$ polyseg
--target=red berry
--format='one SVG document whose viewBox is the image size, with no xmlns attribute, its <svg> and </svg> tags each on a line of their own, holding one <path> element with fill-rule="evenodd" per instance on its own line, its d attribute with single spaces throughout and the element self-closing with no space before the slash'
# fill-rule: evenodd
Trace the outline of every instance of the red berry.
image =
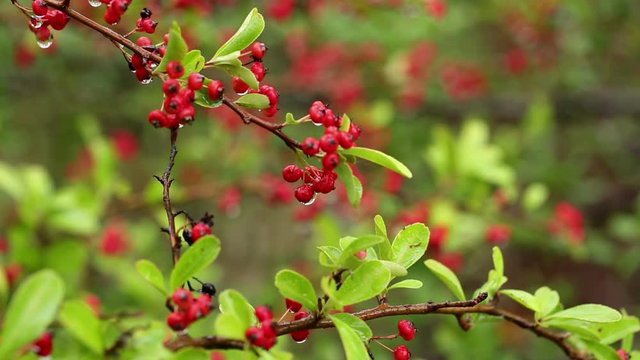
<svg viewBox="0 0 640 360">
<path fill-rule="evenodd" d="M 138 19 L 136 28 L 140 31 L 150 34 L 153 34 L 158 24 L 157 22 L 149 18 L 144 18 L 146 19 Z"/>
<path fill-rule="evenodd" d="M 145 36 L 141 36 L 136 40 L 136 44 L 141 47 L 145 47 L 152 46 L 153 44 L 151 39 Z"/>
<path fill-rule="evenodd" d="M 135 72 L 135 75 L 138 81 L 143 82 L 147 81 L 151 78 L 151 74 L 143 67 L 139 68 L 137 68 Z"/>
<path fill-rule="evenodd" d="M 512 229 L 507 225 L 499 224 L 495 224 L 490 226 L 487 230 L 485 236 L 486 240 L 489 244 L 496 245 L 500 245 L 505 244 L 510 241 Z"/>
<path fill-rule="evenodd" d="M 202 294 L 195 302 L 195 306 L 197 306 L 204 316 L 208 315 L 210 312 L 212 308 L 212 299 L 210 295 L 206 294 Z"/>
<path fill-rule="evenodd" d="M 167 96 L 172 96 L 178 94 L 181 88 L 180 82 L 176 79 L 169 79 L 163 83 L 163 93 Z"/>
<path fill-rule="evenodd" d="M 33 344 L 33 350 L 38 356 L 45 357 L 51 355 L 53 348 L 53 334 L 49 331 L 47 331 L 41 335 L 41 337 L 36 340 Z"/>
<path fill-rule="evenodd" d="M 196 112 L 194 107 L 192 106 L 188 106 L 179 111 L 178 115 L 178 119 L 181 124 L 187 124 L 192 122 L 195 120 L 195 116 Z"/>
<path fill-rule="evenodd" d="M 48 8 L 47 3 L 43 0 L 34 0 L 32 3 L 32 10 L 35 16 L 44 16 L 47 14 Z"/>
<path fill-rule="evenodd" d="M 188 86 L 190 90 L 196 91 L 200 90 L 203 86 L 205 77 L 201 74 L 196 72 L 194 72 L 189 75 L 188 80 Z"/>
<path fill-rule="evenodd" d="M 295 165 L 292 165 L 294 164 L 286 166 L 283 170 L 282 175 L 285 181 L 292 183 L 297 181 L 302 177 L 303 173 L 302 169 L 301 169 Z"/>
<path fill-rule="evenodd" d="M 186 314 L 181 312 L 172 312 L 167 318 L 167 324 L 172 330 L 177 331 L 181 331 L 187 328 L 188 324 L 187 320 L 186 319 Z"/>
<path fill-rule="evenodd" d="M 179 288 L 174 292 L 172 296 L 172 300 L 179 308 L 183 310 L 187 310 L 191 305 L 193 297 L 192 296 L 191 291 L 190 293 L 187 289 Z"/>
<path fill-rule="evenodd" d="M 401 320 L 398 322 L 398 326 L 399 334 L 404 340 L 409 341 L 413 340 L 415 336 L 417 331 L 412 321 L 406 320 Z"/>
<path fill-rule="evenodd" d="M 326 171 L 331 171 L 335 169 L 338 165 L 340 162 L 340 158 L 338 154 L 336 153 L 331 153 L 326 155 L 325 155 L 322 161 L 323 165 L 323 169 Z"/>
<path fill-rule="evenodd" d="M 175 79 L 181 78 L 184 74 L 184 68 L 182 64 L 178 61 L 175 61 L 175 60 L 168 63 L 166 71 L 170 78 Z"/>
<path fill-rule="evenodd" d="M 145 62 L 142 56 L 138 54 L 133 54 L 131 59 L 131 63 L 132 65 L 135 69 L 144 68 L 145 65 L 144 64 Z"/>
<path fill-rule="evenodd" d="M 309 110 L 309 115 L 311 120 L 316 124 L 323 124 L 323 121 L 326 107 L 321 102 L 315 101 Z M 315 104 L 318 103 L 320 104 Z"/>
<path fill-rule="evenodd" d="M 262 60 L 267 50 L 267 48 L 265 44 L 261 42 L 256 42 L 251 45 L 251 53 L 252 57 L 256 60 Z"/>
<path fill-rule="evenodd" d="M 302 145 L 302 149 L 305 154 L 310 156 L 314 156 L 315 155 L 319 152 L 320 148 L 320 142 L 315 138 L 311 137 L 307 137 L 303 142 Z"/>
<path fill-rule="evenodd" d="M 148 116 L 148 120 L 150 124 L 157 128 L 159 127 L 163 127 L 167 124 L 167 119 L 165 113 L 160 110 L 154 110 L 150 112 Z"/>
<path fill-rule="evenodd" d="M 255 314 L 259 321 L 261 322 L 269 320 L 272 320 L 273 316 L 271 309 L 266 306 L 262 305 L 255 308 Z"/>
<path fill-rule="evenodd" d="M 261 82 L 264 78 L 266 74 L 266 70 L 263 63 L 261 62 L 255 62 L 251 65 L 250 69 L 251 71 L 255 76 L 258 82 Z"/>
<path fill-rule="evenodd" d="M 285 301 L 286 306 L 288 310 L 294 313 L 296 313 L 302 308 L 302 304 L 299 303 L 293 300 L 286 298 Z"/>
<path fill-rule="evenodd" d="M 69 16 L 63 12 L 59 10 L 52 10 L 50 9 L 47 13 L 45 17 L 49 25 L 54 29 L 59 31 L 64 29 L 69 21 Z"/>
<path fill-rule="evenodd" d="M 113 9 L 111 5 L 109 5 L 106 12 L 105 13 L 104 18 L 105 22 L 111 25 L 115 25 L 116 24 L 120 21 L 121 15 Z"/>
<path fill-rule="evenodd" d="M 335 182 L 337 178 L 337 174 L 334 172 L 329 172 L 325 171 L 321 178 L 313 183 L 313 188 L 315 192 L 327 194 L 334 190 L 335 190 Z"/>
<path fill-rule="evenodd" d="M 261 85 L 259 91 L 262 94 L 268 97 L 269 101 L 272 106 L 276 106 L 278 104 L 279 100 L 279 94 L 277 90 L 273 87 L 268 85 Z"/>
<path fill-rule="evenodd" d="M 352 141 L 356 142 L 361 133 L 361 129 L 356 125 L 354 123 L 350 123 L 350 126 L 348 131 L 352 136 Z"/>
<path fill-rule="evenodd" d="M 312 187 L 313 186 L 307 185 L 309 184 L 304 184 L 295 189 L 294 194 L 294 195 L 298 201 L 304 204 L 306 204 L 313 200 L 315 193 Z"/>
<path fill-rule="evenodd" d="M 264 333 L 262 329 L 255 327 L 251 327 L 245 331 L 245 336 L 250 343 L 255 346 L 264 347 L 266 341 Z"/>
<path fill-rule="evenodd" d="M 215 101 L 219 100 L 222 98 L 224 91 L 224 84 L 219 80 L 213 80 L 209 83 L 208 88 L 208 93 L 210 98 Z"/>
<path fill-rule="evenodd" d="M 193 103 L 195 100 L 195 91 L 189 88 L 184 88 L 180 91 L 179 95 L 182 99 L 184 104 L 185 103 Z"/>
<path fill-rule="evenodd" d="M 322 150 L 327 153 L 333 153 L 337 151 L 339 145 L 338 141 L 334 135 L 332 134 L 324 134 L 320 139 L 319 145 L 321 150 Z"/>
<path fill-rule="evenodd" d="M 261 327 L 266 338 L 273 338 L 277 337 L 277 335 L 275 331 L 275 324 L 272 319 L 268 319 L 261 322 Z"/>
<path fill-rule="evenodd" d="M 182 109 L 184 102 L 183 104 L 182 98 L 177 96 L 172 96 L 174 97 L 168 97 L 164 100 L 163 105 L 163 110 L 169 114 L 176 114 Z"/>
<path fill-rule="evenodd" d="M 341 132 L 337 134 L 338 141 L 339 143 L 342 148 L 347 149 L 351 148 L 354 144 L 353 141 L 353 137 L 350 133 L 346 132 Z"/>
<path fill-rule="evenodd" d="M 35 35 L 38 40 L 44 42 L 49 41 L 52 37 L 51 31 L 48 27 L 43 25 L 35 31 Z"/>
<path fill-rule="evenodd" d="M 393 352 L 394 356 L 394 360 L 408 360 L 411 358 L 411 354 L 407 347 L 405 345 L 401 345 L 397 347 L 396 347 Z"/>
<path fill-rule="evenodd" d="M 242 94 L 246 93 L 249 89 L 249 87 L 243 80 L 238 77 L 233 77 L 232 80 L 232 87 L 234 91 L 238 94 Z"/>
<path fill-rule="evenodd" d="M 323 123 L 325 127 L 334 126 L 338 126 L 338 119 L 334 113 L 332 109 L 326 109 L 324 113 L 323 119 Z"/>
<path fill-rule="evenodd" d="M 208 235 L 212 234 L 212 230 L 210 226 L 209 225 L 202 222 L 199 222 L 192 227 L 191 235 L 194 242 L 206 235 Z"/>
</svg>

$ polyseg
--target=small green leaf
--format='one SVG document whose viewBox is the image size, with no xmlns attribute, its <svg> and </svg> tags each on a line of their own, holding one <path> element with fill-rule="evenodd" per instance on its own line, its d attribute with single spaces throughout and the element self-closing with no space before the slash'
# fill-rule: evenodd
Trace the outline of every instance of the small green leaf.
<svg viewBox="0 0 640 360">
<path fill-rule="evenodd" d="M 513 289 L 505 289 L 507 290 L 502 290 L 498 293 L 508 296 L 525 307 L 535 312 L 540 312 L 540 307 L 537 300 L 535 296 L 525 291 Z"/>
<path fill-rule="evenodd" d="M 341 287 L 336 291 L 335 296 L 337 301 L 345 305 L 356 304 L 362 302 L 382 293 L 386 289 L 391 277 L 390 272 L 385 265 L 378 261 L 370 261 L 364 263 L 354 270 L 344 281 Z"/>
<path fill-rule="evenodd" d="M 393 253 L 391 249 L 391 244 L 388 238 L 386 226 L 383 219 L 379 214 L 374 217 L 375 231 L 376 235 L 382 236 L 385 240 L 378 245 L 378 249 L 381 259 L 386 260 L 391 260 L 393 257 Z"/>
<path fill-rule="evenodd" d="M 354 175 L 350 167 L 343 161 L 341 161 L 335 170 L 339 178 L 345 186 L 348 198 L 351 205 L 355 207 L 359 206 L 362 196 L 363 192 L 363 188 L 361 183 L 359 179 Z"/>
<path fill-rule="evenodd" d="M 214 323 L 216 335 L 236 339 L 245 339 L 245 332 L 247 328 L 243 323 L 243 320 L 238 317 L 235 313 L 220 313 Z"/>
<path fill-rule="evenodd" d="M 339 264 L 344 264 L 359 252 L 359 251 L 367 249 L 380 243 L 385 240 L 381 237 L 376 235 L 366 235 L 355 239 L 349 243 L 343 251 L 338 261 Z"/>
<path fill-rule="evenodd" d="M 202 89 L 195 92 L 195 103 L 200 106 L 207 108 L 215 108 L 221 106 L 223 103 L 222 99 L 216 100 L 215 101 L 210 98 L 207 87 L 211 81 L 210 79 L 206 79 L 204 84 L 206 85 Z"/>
<path fill-rule="evenodd" d="M 384 264 L 390 272 L 391 275 L 393 279 L 393 277 L 397 277 L 406 276 L 408 273 L 407 269 L 403 266 L 395 262 L 386 260 L 380 260 L 380 262 Z"/>
<path fill-rule="evenodd" d="M 544 317 L 548 315 L 554 311 L 558 307 L 560 299 L 558 292 L 551 289 L 545 286 L 537 289 L 534 295 L 536 299 L 539 309 L 535 314 L 537 319 Z"/>
<path fill-rule="evenodd" d="M 145 280 L 157 289 L 166 297 L 168 296 L 168 292 L 166 286 L 163 274 L 162 273 L 153 262 L 145 259 L 137 261 L 135 265 L 138 272 Z"/>
<path fill-rule="evenodd" d="M 392 251 L 394 255 L 394 261 L 407 269 L 423 257 L 428 246 L 430 233 L 428 228 L 424 224 L 416 223 L 405 227 L 396 235 L 392 244 Z"/>
<path fill-rule="evenodd" d="M 244 95 L 237 99 L 235 103 L 243 107 L 253 109 L 264 109 L 270 106 L 269 98 L 265 95 L 253 93 L 248 94 Z"/>
<path fill-rule="evenodd" d="M 183 78 L 187 78 L 191 73 L 196 72 L 200 72 L 204 68 L 205 62 L 205 58 L 201 54 L 201 50 L 191 50 L 186 54 L 182 60 L 182 64 L 185 70 Z"/>
<path fill-rule="evenodd" d="M 387 290 L 395 289 L 399 289 L 403 288 L 408 289 L 418 289 L 422 287 L 424 285 L 421 281 L 413 279 L 407 279 L 398 282 L 389 286 Z"/>
<path fill-rule="evenodd" d="M 45 269 L 31 275 L 19 286 L 12 298 L 4 317 L 0 346 L 0 359 L 11 359 L 19 349 L 37 339 L 53 321 L 64 294 L 64 284 L 61 278 L 51 270 Z"/>
<path fill-rule="evenodd" d="M 338 313 L 331 315 L 332 318 L 336 318 L 338 319 L 347 325 L 358 334 L 361 340 L 367 342 L 373 335 L 373 333 L 369 326 L 366 323 L 366 322 L 356 316 L 349 313 Z"/>
<path fill-rule="evenodd" d="M 556 319 L 544 320 L 540 323 L 545 327 L 548 327 L 560 329 L 567 331 L 583 339 L 600 340 L 600 335 L 597 328 L 595 323 L 591 323 L 577 320 L 569 319 L 563 319 L 560 318 Z"/>
<path fill-rule="evenodd" d="M 341 150 L 342 154 L 355 156 L 363 159 L 372 162 L 396 172 L 408 178 L 412 177 L 411 171 L 402 163 L 396 159 L 380 151 L 362 147 L 351 147 L 353 148 Z"/>
<path fill-rule="evenodd" d="M 167 66 L 169 62 L 174 61 L 182 61 L 187 53 L 188 47 L 186 43 L 181 34 L 181 30 L 177 22 L 174 21 L 169 32 L 169 41 L 167 45 L 166 51 L 160 63 L 156 68 L 153 73 L 156 74 L 161 73 L 166 71 Z"/>
<path fill-rule="evenodd" d="M 361 360 L 369 358 L 368 352 L 359 334 L 346 323 L 335 316 L 329 315 L 329 317 L 332 321 L 337 329 L 341 339 L 347 360 Z"/>
<path fill-rule="evenodd" d="M 388 237 L 387 232 L 386 226 L 384 220 L 381 215 L 377 214 L 374 218 L 375 229 L 376 235 L 382 236 L 384 237 Z"/>
<path fill-rule="evenodd" d="M 342 124 L 340 127 L 340 131 L 345 132 L 347 132 L 348 131 L 350 127 L 351 121 L 348 115 L 345 112 L 342 117 Z"/>
<path fill-rule="evenodd" d="M 222 292 L 219 297 L 220 309 L 220 313 L 230 313 L 235 315 L 240 320 L 242 327 L 247 328 L 256 322 L 255 312 L 254 309 L 240 292 L 232 289 L 227 289 Z"/>
<path fill-rule="evenodd" d="M 77 339 L 92 351 L 97 354 L 102 354 L 104 350 L 103 337 L 100 321 L 91 308 L 85 301 L 79 300 L 65 302 L 62 307 L 58 318 L 63 327 Z"/>
<path fill-rule="evenodd" d="M 216 237 L 212 235 L 208 235 L 201 238 L 196 242 L 183 254 L 171 273 L 170 284 L 171 292 L 180 287 L 193 276 L 207 267 L 215 261 L 220 251 L 220 240 Z"/>
<path fill-rule="evenodd" d="M 260 35 L 264 29 L 265 25 L 263 16 L 262 16 L 255 7 L 247 16 L 237 31 L 226 43 L 221 46 L 215 54 L 214 58 L 232 53 L 236 51 L 241 51 L 253 43 Z"/>
<path fill-rule="evenodd" d="M 233 64 L 220 64 L 215 66 L 220 68 L 232 76 L 237 76 L 243 81 L 251 88 L 255 90 L 259 90 L 259 84 L 254 74 L 248 69 L 242 66 L 241 62 L 237 59 L 237 63 Z"/>
<path fill-rule="evenodd" d="M 640 331 L 640 322 L 637 317 L 629 316 L 625 316 L 620 320 L 616 322 L 602 324 L 600 325 L 601 343 L 609 345 L 621 340 L 628 336 Z"/>
<path fill-rule="evenodd" d="M 606 306 L 598 304 L 584 304 L 576 306 L 551 314 L 544 319 L 573 319 L 590 322 L 601 323 L 606 323 L 619 321 L 623 316 L 616 310 Z"/>
<path fill-rule="evenodd" d="M 609 346 L 604 345 L 594 341 L 583 340 L 584 345 L 587 347 L 588 351 L 594 355 L 596 360 L 620 360 L 620 357 L 614 349 Z"/>
<path fill-rule="evenodd" d="M 283 297 L 296 301 L 300 303 L 309 310 L 313 311 L 317 311 L 317 296 L 312 284 L 306 277 L 292 270 L 285 269 L 278 272 L 275 278 L 275 285 L 278 289 Z"/>
<path fill-rule="evenodd" d="M 322 246 L 318 247 L 319 251 L 320 249 L 319 260 L 322 266 L 329 267 L 337 267 L 339 264 L 339 259 L 342 253 L 342 251 L 336 247 L 330 246 Z"/>
<path fill-rule="evenodd" d="M 298 123 L 292 113 L 288 112 L 287 112 L 285 116 L 285 123 L 286 125 L 290 125 L 297 124 Z"/>
<path fill-rule="evenodd" d="M 459 280 L 455 274 L 447 267 L 443 264 L 433 259 L 429 259 L 424 262 L 425 266 L 431 270 L 459 300 L 465 300 L 465 295 Z"/>
<path fill-rule="evenodd" d="M 503 276 L 504 274 L 504 262 L 502 253 L 499 247 L 498 246 L 494 246 L 492 250 L 492 258 L 494 266 L 494 268 L 496 271 L 498 275 Z"/>
</svg>

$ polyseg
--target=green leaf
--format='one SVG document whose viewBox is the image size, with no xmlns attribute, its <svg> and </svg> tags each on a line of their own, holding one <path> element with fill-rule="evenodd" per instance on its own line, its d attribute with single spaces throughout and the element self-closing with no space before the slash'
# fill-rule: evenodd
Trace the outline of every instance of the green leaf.
<svg viewBox="0 0 640 360">
<path fill-rule="evenodd" d="M 268 97 L 264 95 L 260 94 L 252 93 L 244 95 L 237 99 L 235 103 L 243 107 L 253 109 L 264 109 L 269 107 L 270 103 Z"/>
<path fill-rule="evenodd" d="M 502 290 L 498 293 L 508 296 L 525 307 L 535 312 L 540 312 L 540 307 L 537 300 L 535 296 L 525 291 L 513 289 L 505 289 L 507 290 Z"/>
<path fill-rule="evenodd" d="M 425 266 L 435 274 L 456 297 L 460 300 L 466 300 L 465 295 L 459 280 L 455 274 L 447 267 L 443 264 L 433 259 L 429 259 L 424 262 Z"/>
<path fill-rule="evenodd" d="M 386 260 L 391 260 L 393 257 L 393 253 L 391 249 L 391 244 L 388 238 L 386 226 L 383 219 L 379 214 L 374 217 L 375 231 L 376 235 L 382 236 L 385 240 L 378 245 L 378 249 L 381 259 Z"/>
<path fill-rule="evenodd" d="M 293 114 L 289 112 L 287 112 L 285 116 L 285 124 L 288 125 L 293 125 L 298 123 L 295 118 Z"/>
<path fill-rule="evenodd" d="M 363 188 L 361 183 L 359 179 L 354 175 L 351 168 L 343 161 L 341 161 L 335 170 L 339 178 L 343 183 L 345 187 L 350 204 L 355 207 L 359 206 L 362 196 L 363 192 Z"/>
<path fill-rule="evenodd" d="M 254 309 L 240 292 L 232 289 L 226 289 L 219 295 L 220 311 L 222 313 L 227 313 L 234 314 L 240 321 L 243 328 L 247 328 L 256 322 L 255 311 Z"/>
<path fill-rule="evenodd" d="M 342 253 L 342 251 L 336 247 L 330 246 L 321 246 L 317 248 L 320 250 L 319 261 L 322 266 L 331 267 L 337 267 L 339 264 L 339 259 Z"/>
<path fill-rule="evenodd" d="M 533 183 L 528 186 L 525 190 L 522 196 L 522 203 L 525 209 L 529 211 L 533 211 L 537 209 L 544 204 L 548 197 L 548 189 L 544 184 L 540 183 Z"/>
<path fill-rule="evenodd" d="M 619 321 L 623 316 L 616 310 L 606 306 L 598 304 L 584 304 L 566 309 L 552 314 L 546 317 L 546 319 L 556 319 L 560 318 L 565 319 L 573 319 L 590 322 L 601 323 L 606 323 Z"/>
<path fill-rule="evenodd" d="M 399 289 L 403 288 L 408 289 L 418 289 L 422 287 L 424 285 L 421 281 L 413 279 L 407 279 L 398 282 L 389 286 L 387 290 L 395 289 Z"/>
<path fill-rule="evenodd" d="M 240 60 L 236 59 L 238 63 L 226 64 L 219 64 L 215 66 L 220 68 L 232 76 L 237 76 L 243 81 L 251 88 L 255 90 L 259 90 L 259 84 L 254 74 L 248 69 L 242 66 Z"/>
<path fill-rule="evenodd" d="M 402 163 L 396 159 L 380 151 L 362 147 L 351 147 L 353 148 L 341 150 L 342 154 L 355 156 L 363 159 L 372 162 L 396 172 L 408 178 L 412 177 L 411 171 Z"/>
<path fill-rule="evenodd" d="M 577 320 L 569 319 L 563 319 L 559 318 L 557 319 L 551 319 L 549 320 L 543 319 L 541 323 L 543 327 L 548 327 L 560 329 L 567 331 L 583 339 L 600 340 L 600 335 L 595 325 L 595 323 L 591 323 Z"/>
<path fill-rule="evenodd" d="M 620 357 L 614 349 L 608 346 L 599 343 L 594 341 L 584 340 L 583 343 L 587 348 L 589 352 L 590 352 L 595 356 L 596 360 L 620 360 Z"/>
<path fill-rule="evenodd" d="M 397 277 L 406 276 L 408 273 L 407 269 L 403 266 L 395 262 L 386 260 L 380 260 L 380 262 L 384 264 L 390 272 L 391 275 L 393 279 L 393 277 Z"/>
<path fill-rule="evenodd" d="M 221 106 L 223 103 L 222 99 L 216 100 L 212 100 L 209 96 L 207 87 L 211 80 L 207 79 L 204 84 L 206 85 L 202 89 L 195 92 L 195 103 L 200 106 L 207 108 L 215 108 Z"/>
<path fill-rule="evenodd" d="M 3 162 L 0 162 L 0 190 L 6 193 L 10 196 L 15 200 L 19 200 L 24 192 L 24 185 L 20 176 L 16 169 L 7 164 Z"/>
<path fill-rule="evenodd" d="M 343 251 L 338 261 L 338 264 L 344 264 L 353 257 L 360 251 L 374 246 L 385 240 L 381 237 L 376 235 L 366 235 L 355 239 L 349 243 Z"/>
<path fill-rule="evenodd" d="M 503 276 L 504 274 L 504 262 L 502 253 L 499 247 L 495 245 L 492 249 L 492 258 L 494 266 L 494 268 L 496 271 L 498 275 Z"/>
<path fill-rule="evenodd" d="M 349 313 L 338 313 L 331 315 L 332 318 L 336 318 L 348 326 L 357 333 L 362 341 L 368 341 L 373 335 L 373 333 L 369 326 L 366 323 L 366 322 L 356 316 Z"/>
<path fill-rule="evenodd" d="M 535 315 L 537 319 L 544 317 L 548 315 L 554 311 L 558 307 L 560 299 L 558 292 L 553 290 L 545 286 L 537 289 L 534 295 L 539 308 Z"/>
<path fill-rule="evenodd" d="M 388 237 L 387 232 L 386 226 L 384 220 L 381 215 L 377 214 L 374 218 L 375 229 L 376 235 L 382 236 L 384 237 Z"/>
<path fill-rule="evenodd" d="M 237 31 L 226 43 L 221 46 L 215 54 L 214 58 L 232 53 L 236 51 L 240 51 L 246 48 L 254 42 L 260 35 L 264 29 L 265 25 L 263 16 L 262 16 L 255 7 L 247 16 Z"/>
<path fill-rule="evenodd" d="M 0 276 L 0 313 L 4 313 L 5 308 L 9 295 L 9 285 L 6 276 Z M 4 275 L 5 271 L 4 267 L 0 264 L 0 274 Z"/>
<path fill-rule="evenodd" d="M 173 291 L 180 287 L 193 276 L 207 267 L 215 261 L 220 251 L 220 240 L 216 237 L 212 235 L 208 235 L 201 238 L 196 242 L 183 254 L 171 273 L 170 284 L 170 290 Z"/>
<path fill-rule="evenodd" d="M 163 274 L 154 263 L 146 259 L 142 259 L 137 261 L 135 265 L 136 269 L 141 276 L 149 283 L 161 292 L 165 297 L 169 296 L 169 292 L 167 290 Z"/>
<path fill-rule="evenodd" d="M 245 339 L 245 332 L 247 328 L 243 323 L 243 320 L 238 317 L 235 313 L 220 313 L 214 322 L 214 326 L 217 337 L 218 336 L 226 337 L 236 339 Z"/>
<path fill-rule="evenodd" d="M 430 233 L 428 228 L 424 224 L 416 223 L 405 227 L 396 235 L 392 244 L 392 251 L 394 255 L 394 261 L 407 269 L 423 257 L 428 246 Z"/>
<path fill-rule="evenodd" d="M 194 72 L 200 72 L 204 68 L 205 62 L 205 58 L 201 55 L 201 51 L 195 49 L 190 51 L 186 54 L 182 60 L 182 64 L 185 70 L 183 78 L 188 78 L 189 75 Z"/>
<path fill-rule="evenodd" d="M 329 315 L 337 330 L 341 339 L 347 360 L 361 360 L 369 358 L 368 352 L 358 333 L 342 320 L 332 315 Z"/>
<path fill-rule="evenodd" d="M 345 132 L 347 132 L 348 131 L 350 127 L 351 121 L 348 115 L 345 112 L 342 117 L 342 124 L 340 127 L 340 131 Z"/>
<path fill-rule="evenodd" d="M 390 272 L 385 265 L 378 261 L 370 261 L 364 263 L 354 270 L 344 281 L 341 287 L 336 291 L 335 296 L 337 301 L 345 305 L 356 304 L 362 302 L 382 293 L 386 289 L 391 277 Z"/>
<path fill-rule="evenodd" d="M 102 354 L 104 350 L 103 336 L 101 328 L 101 323 L 90 306 L 84 300 L 72 300 L 64 303 L 62 307 L 58 318 L 63 327 L 78 340 L 96 354 Z"/>
<path fill-rule="evenodd" d="M 156 74 L 161 73 L 166 71 L 167 66 L 169 62 L 174 61 L 178 61 L 182 62 L 183 59 L 187 53 L 188 47 L 186 43 L 181 34 L 181 30 L 177 22 L 174 21 L 169 32 L 169 41 L 167 45 L 166 51 L 160 63 L 156 68 L 153 73 Z"/>
<path fill-rule="evenodd" d="M 0 359 L 11 359 L 19 349 L 37 339 L 55 319 L 55 315 L 64 295 L 64 284 L 61 278 L 51 270 L 45 269 L 33 274 L 24 280 L 14 294 L 4 317 L 0 346 Z"/>
<path fill-rule="evenodd" d="M 283 297 L 293 300 L 300 303 L 309 310 L 313 311 L 317 311 L 317 296 L 312 284 L 306 277 L 292 270 L 287 269 L 277 272 L 275 279 L 275 285 L 278 289 Z"/>
<path fill-rule="evenodd" d="M 629 316 L 625 316 L 620 320 L 616 322 L 602 324 L 600 327 L 601 343 L 609 345 L 621 340 L 628 336 L 640 331 L 640 322 L 637 317 Z"/>
</svg>

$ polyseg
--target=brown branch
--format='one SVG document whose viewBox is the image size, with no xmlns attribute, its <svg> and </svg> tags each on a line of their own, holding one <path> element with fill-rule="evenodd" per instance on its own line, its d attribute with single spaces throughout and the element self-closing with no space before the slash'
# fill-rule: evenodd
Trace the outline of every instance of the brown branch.
<svg viewBox="0 0 640 360">
<path fill-rule="evenodd" d="M 172 169 L 173 169 L 177 152 L 176 142 L 178 134 L 178 129 L 171 129 L 170 134 L 170 139 L 171 147 L 168 164 L 167 168 L 161 177 L 156 177 L 163 187 L 163 201 L 168 223 L 168 233 L 170 237 L 170 241 L 171 247 L 173 264 L 175 265 L 178 261 L 180 257 L 181 241 L 176 231 L 175 218 L 175 213 L 173 212 L 170 195 L 170 188 L 173 181 L 171 177 Z"/>
</svg>

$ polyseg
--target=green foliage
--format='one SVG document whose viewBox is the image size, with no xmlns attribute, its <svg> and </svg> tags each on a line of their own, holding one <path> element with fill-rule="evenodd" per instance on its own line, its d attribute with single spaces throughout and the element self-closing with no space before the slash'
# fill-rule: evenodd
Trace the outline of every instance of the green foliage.
<svg viewBox="0 0 640 360">
<path fill-rule="evenodd" d="M 244 21 L 234 35 L 218 49 L 214 56 L 214 59 L 223 56 L 245 49 L 255 41 L 260 35 L 264 29 L 265 25 L 263 16 L 262 16 L 255 7 L 247 16 Z"/>
<path fill-rule="evenodd" d="M 361 338 L 360 332 L 359 332 L 354 329 L 345 321 L 332 315 L 328 315 L 334 324 L 340 336 L 347 360 L 358 360 L 365 359 L 369 356 L 367 350 Z"/>
<path fill-rule="evenodd" d="M 102 327 L 101 322 L 91 308 L 85 301 L 79 300 L 68 301 L 63 304 L 58 317 L 61 324 L 67 330 L 79 341 L 96 354 L 102 354 L 104 350 Z"/>
<path fill-rule="evenodd" d="M 220 241 L 216 236 L 208 235 L 199 239 L 184 253 L 172 271 L 170 279 L 170 290 L 173 291 L 185 284 L 190 278 L 213 263 L 217 257 L 220 251 Z"/>
<path fill-rule="evenodd" d="M 141 276 L 150 284 L 162 293 L 165 297 L 169 296 L 166 285 L 164 277 L 162 273 L 155 264 L 148 260 L 144 259 L 136 261 L 136 269 Z"/>
<path fill-rule="evenodd" d="M 281 293 L 283 297 L 291 299 L 298 302 L 311 311 L 317 311 L 317 296 L 311 282 L 304 276 L 292 270 L 281 270 L 276 274 L 275 281 L 275 285 Z"/>
<path fill-rule="evenodd" d="M 454 296 L 460 300 L 466 300 L 466 298 L 460 282 L 455 273 L 448 268 L 443 264 L 433 259 L 429 259 L 424 262 L 425 266 L 435 274 L 438 278 L 454 295 Z"/>
<path fill-rule="evenodd" d="M 269 99 L 265 95 L 259 94 L 246 94 L 237 99 L 235 103 L 246 108 L 255 109 L 264 109 L 269 107 Z"/>
<path fill-rule="evenodd" d="M 369 261 L 364 263 L 354 270 L 351 274 L 347 276 L 342 285 L 335 293 L 333 300 L 340 304 L 345 305 L 356 304 L 372 298 L 381 293 L 385 290 L 391 278 L 390 272 L 385 265 L 378 261 Z"/>
<path fill-rule="evenodd" d="M 354 156 L 377 164 L 402 175 L 405 177 L 410 178 L 413 176 L 410 170 L 402 163 L 396 159 L 378 150 L 361 147 L 351 147 L 353 148 L 340 150 L 341 154 Z"/>
<path fill-rule="evenodd" d="M 162 60 L 154 70 L 154 74 L 165 72 L 168 64 L 172 61 L 178 61 L 182 62 L 186 55 L 187 57 L 188 47 L 182 35 L 180 27 L 177 22 L 173 22 L 169 32 L 169 39 L 165 54 L 162 59 Z M 191 60 L 191 54 L 187 60 Z"/>
<path fill-rule="evenodd" d="M 427 248 L 429 241 L 429 229 L 424 224 L 416 223 L 403 228 L 395 237 L 391 247 L 392 252 L 394 255 L 393 261 L 408 269 L 415 263 L 422 258 Z"/>
<path fill-rule="evenodd" d="M 360 181 L 353 173 L 350 167 L 342 160 L 335 170 L 339 178 L 345 186 L 347 193 L 348 198 L 350 203 L 354 206 L 358 206 L 361 200 L 363 192 L 363 187 Z"/>
</svg>

